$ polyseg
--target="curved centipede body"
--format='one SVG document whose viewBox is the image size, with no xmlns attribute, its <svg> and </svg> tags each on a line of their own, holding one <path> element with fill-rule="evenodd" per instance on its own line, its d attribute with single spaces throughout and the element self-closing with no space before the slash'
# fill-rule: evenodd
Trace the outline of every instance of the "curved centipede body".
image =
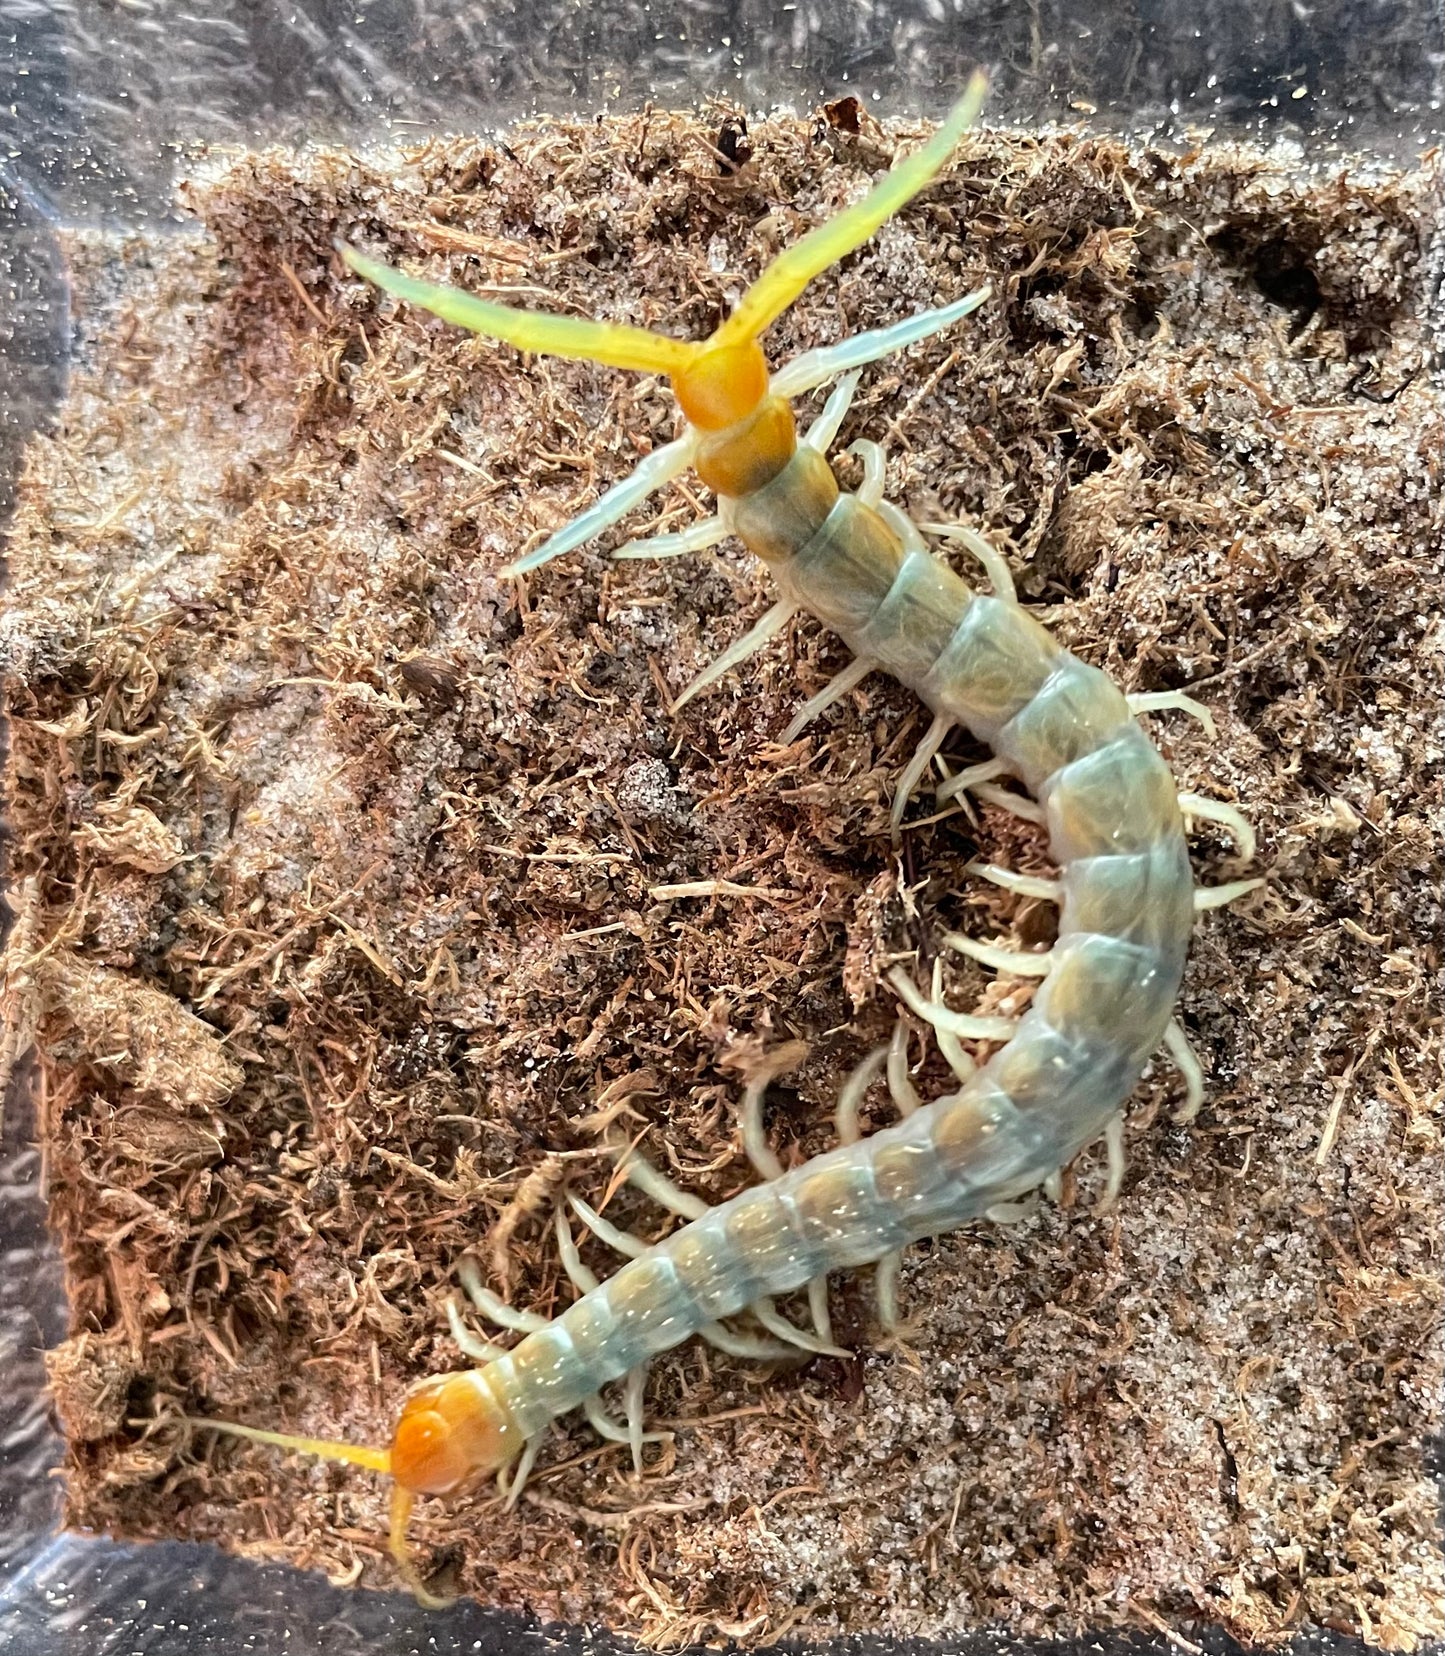
<svg viewBox="0 0 1445 1656">
<path fill-rule="evenodd" d="M 634 1156 L 629 1176 L 688 1221 L 659 1243 L 645 1247 L 573 1196 L 570 1210 L 629 1261 L 600 1283 L 578 1257 L 566 1208 L 557 1208 L 557 1242 L 580 1297 L 552 1321 L 510 1310 L 487 1291 L 470 1263 L 461 1279 L 482 1314 L 524 1334 L 509 1350 L 478 1340 L 453 1310 L 453 1335 L 481 1366 L 423 1382 L 407 1399 L 390 1448 L 360 1448 L 209 1421 L 221 1430 L 386 1471 L 394 1478 L 393 1553 L 414 1591 L 428 1599 L 406 1552 L 405 1525 L 415 1495 L 452 1493 L 495 1471 L 515 1497 L 549 1423 L 580 1406 L 600 1432 L 642 1449 L 641 1379 L 649 1359 L 699 1333 L 744 1356 L 833 1349 L 823 1289 L 829 1271 L 877 1264 L 884 1324 L 895 1319 L 892 1280 L 901 1248 L 999 1211 L 1106 1136 L 1117 1191 L 1119 1111 L 1155 1050 L 1165 1044 L 1187 1074 L 1186 1118 L 1199 1103 L 1200 1074 L 1173 1019 L 1195 912 L 1259 882 L 1195 893 L 1185 836 L 1186 817 L 1212 815 L 1230 824 L 1248 855 L 1248 827 L 1229 809 L 1177 793 L 1169 770 L 1134 718 L 1143 707 L 1192 706 L 1184 697 L 1126 698 L 1103 673 L 1072 656 L 1016 601 L 1005 564 L 978 535 L 945 525 L 983 565 L 993 591 L 979 592 L 930 551 L 922 530 L 883 496 L 883 451 L 858 443 L 865 477 L 857 493 L 842 489 L 828 455 L 863 365 L 957 324 L 990 297 L 983 288 L 941 309 L 800 357 L 771 375 L 757 338 L 813 277 L 861 242 L 940 172 L 983 100 L 979 76 L 935 136 L 855 205 L 776 258 L 707 343 L 689 344 L 638 329 L 516 311 L 408 277 L 347 247 L 341 253 L 356 273 L 445 319 L 526 349 L 670 376 L 687 429 L 512 570 L 519 575 L 592 539 L 668 479 L 691 467 L 718 498 L 716 514 L 689 530 L 622 547 L 620 557 L 700 551 L 732 534 L 767 564 L 780 600 L 686 692 L 685 701 L 776 635 L 797 610 L 809 613 L 844 638 L 856 661 L 802 709 L 786 737 L 873 669 L 893 674 L 931 709 L 934 720 L 899 783 L 892 813 L 896 833 L 912 790 L 950 732 L 962 726 L 993 749 L 996 761 L 952 780 L 1042 820 L 1061 876 L 1051 883 L 980 868 L 983 875 L 1059 904 L 1058 938 L 1046 955 L 1018 956 L 958 937 L 945 941 L 991 965 L 1043 979 L 1021 1018 L 965 1017 L 920 991 L 900 969 L 889 980 L 914 1014 L 932 1027 L 959 1080 L 956 1090 L 925 1105 L 913 1094 L 900 1041 L 869 1056 L 842 1090 L 839 1147 L 784 1172 L 761 1135 L 761 1083 L 747 1090 L 744 1142 L 764 1181 L 709 1209 Z M 878 1073 L 886 1073 L 902 1119 L 866 1138 L 857 1133 L 857 1100 Z M 839 382 L 812 428 L 798 436 L 790 399 L 831 381 Z M 772 1299 L 808 1287 L 816 1331 L 808 1335 L 777 1316 Z M 599 1390 L 628 1376 L 626 1427 L 600 1411 Z M 728 1330 L 724 1320 L 750 1309 L 770 1338 Z M 995 1043 L 991 1058 L 976 1065 L 961 1040 Z M 997 789 L 1001 777 L 1016 778 L 1033 798 Z"/>
</svg>

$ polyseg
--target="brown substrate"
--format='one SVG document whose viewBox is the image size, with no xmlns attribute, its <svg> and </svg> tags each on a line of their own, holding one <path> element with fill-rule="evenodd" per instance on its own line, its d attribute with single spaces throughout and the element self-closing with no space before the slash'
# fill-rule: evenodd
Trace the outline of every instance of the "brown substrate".
<svg viewBox="0 0 1445 1656">
<path fill-rule="evenodd" d="M 380 1442 L 408 1383 L 459 1363 L 442 1311 L 468 1247 L 515 1303 L 549 1312 L 568 1299 L 548 1221 L 563 1180 L 595 1200 L 610 1186 L 598 1106 L 689 1188 L 716 1199 L 748 1181 L 734 1114 L 740 1072 L 789 1039 L 810 1052 L 773 1090 L 769 1128 L 786 1159 L 826 1147 L 839 1078 L 896 1015 L 879 972 L 900 957 L 926 978 L 944 929 L 1045 941 L 1052 915 L 969 876 L 971 858 L 1046 869 L 1037 830 L 993 810 L 940 816 L 925 796 L 897 857 L 885 831 L 891 784 L 924 724 L 909 695 L 875 677 L 789 749 L 774 744 L 794 707 L 842 662 L 838 644 L 808 622 L 677 715 L 671 699 L 768 601 L 766 578 L 737 548 L 649 567 L 582 551 L 517 584 L 496 574 L 674 431 L 666 386 L 474 341 L 345 279 L 330 249 L 338 233 L 494 296 L 702 337 L 768 257 L 887 165 L 895 137 L 784 118 L 755 125 L 742 172 L 736 135 L 657 113 L 356 159 L 335 153 L 245 155 L 185 192 L 200 229 L 151 239 L 72 238 L 80 337 L 60 429 L 31 449 L 0 636 L 11 714 L 11 870 L 24 912 L 11 960 L 12 1013 L 37 1028 L 50 1211 L 69 1265 L 75 1336 L 51 1357 L 74 1525 L 198 1539 L 386 1583 L 380 1480 L 186 1432 L 179 1411 Z M 1421 1456 L 1439 1421 L 1438 917 L 1438 682 L 1445 408 L 1417 298 L 1437 180 L 1318 174 L 1227 147 L 1173 157 L 1096 138 L 976 136 L 945 180 L 806 296 L 768 340 L 775 360 L 994 281 L 998 296 L 957 331 L 870 372 L 844 433 L 887 443 L 890 494 L 923 518 L 964 517 L 988 531 L 1062 640 L 1136 691 L 1186 687 L 1214 712 L 1217 738 L 1175 714 L 1154 722 L 1182 786 L 1238 803 L 1259 827 L 1265 891 L 1201 920 L 1181 1012 L 1210 1072 L 1208 1104 L 1192 1127 L 1170 1125 L 1179 1080 L 1159 1064 L 1135 1095 L 1123 1200 L 1100 1216 L 1097 1156 L 1019 1226 L 953 1235 L 909 1257 L 907 1349 L 879 1347 L 866 1282 L 834 1283 L 835 1326 L 860 1357 L 761 1373 L 692 1343 L 654 1365 L 649 1406 L 678 1436 L 637 1483 L 620 1452 L 568 1421 L 514 1513 L 492 1493 L 423 1508 L 415 1529 L 425 1567 L 490 1601 L 669 1641 L 879 1629 L 928 1635 L 998 1621 L 1024 1633 L 1210 1621 L 1265 1643 L 1316 1622 L 1402 1649 L 1445 1630 L 1435 1496 Z M 944 971 L 955 1006 L 996 1006 L 1009 989 L 956 957 Z M 625 532 L 682 526 L 701 505 L 691 483 L 666 490 Z M 1207 826 L 1195 836 L 1201 881 L 1247 872 Z M 609 1211 L 655 1235 L 658 1212 L 624 1190 Z"/>
</svg>

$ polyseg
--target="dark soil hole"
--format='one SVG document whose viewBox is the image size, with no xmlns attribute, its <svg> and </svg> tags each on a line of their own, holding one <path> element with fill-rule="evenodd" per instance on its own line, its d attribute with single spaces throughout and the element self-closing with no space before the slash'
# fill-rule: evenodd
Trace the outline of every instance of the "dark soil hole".
<svg viewBox="0 0 1445 1656">
<path fill-rule="evenodd" d="M 1309 320 L 1320 303 L 1320 287 L 1308 256 L 1284 238 L 1274 238 L 1261 247 L 1255 257 L 1253 270 L 1255 281 L 1267 298 L 1283 307 L 1300 313 L 1300 325 Z"/>
</svg>

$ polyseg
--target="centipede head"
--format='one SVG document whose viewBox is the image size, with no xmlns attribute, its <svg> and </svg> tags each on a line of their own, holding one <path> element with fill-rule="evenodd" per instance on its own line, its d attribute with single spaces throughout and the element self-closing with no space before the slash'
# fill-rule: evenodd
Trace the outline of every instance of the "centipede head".
<svg viewBox="0 0 1445 1656">
<path fill-rule="evenodd" d="M 987 91 L 986 77 L 979 71 L 932 139 L 892 169 L 863 199 L 819 226 L 770 262 L 730 315 L 704 343 L 690 343 L 640 328 L 522 310 L 475 298 L 457 289 L 415 279 L 340 242 L 337 249 L 351 269 L 390 293 L 457 325 L 528 351 L 669 376 L 684 415 L 704 433 L 725 429 L 750 415 L 767 396 L 769 375 L 758 337 L 796 300 L 811 279 L 866 241 L 889 218 L 938 175 L 964 132 L 976 121 Z"/>
<path fill-rule="evenodd" d="M 421 1604 L 439 1608 L 450 1602 L 427 1592 L 406 1540 L 409 1519 L 418 1494 L 451 1494 L 506 1466 L 522 1448 L 522 1438 L 509 1412 L 485 1383 L 481 1370 L 436 1376 L 419 1384 L 406 1396 L 389 1448 L 292 1435 L 209 1418 L 184 1417 L 187 1424 L 295 1452 L 380 1472 L 392 1478 L 389 1548 L 401 1576 Z"/>
</svg>

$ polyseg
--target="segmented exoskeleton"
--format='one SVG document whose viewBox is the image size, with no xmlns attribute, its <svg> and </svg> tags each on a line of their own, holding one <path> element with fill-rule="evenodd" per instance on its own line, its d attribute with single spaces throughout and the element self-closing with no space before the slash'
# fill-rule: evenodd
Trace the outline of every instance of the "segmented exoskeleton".
<svg viewBox="0 0 1445 1656">
<path fill-rule="evenodd" d="M 978 76 L 937 134 L 852 207 L 776 258 L 706 344 L 690 344 L 638 329 L 512 310 L 411 278 L 344 246 L 342 256 L 359 275 L 445 319 L 525 349 L 669 375 L 688 428 L 574 521 L 510 568 L 518 576 L 586 542 L 688 466 L 716 493 L 717 513 L 691 529 L 623 547 L 617 556 L 664 556 L 702 549 L 734 534 L 766 563 L 782 595 L 760 622 L 694 682 L 683 701 L 775 636 L 795 611 L 806 610 L 842 636 L 857 659 L 799 711 L 784 740 L 875 668 L 895 675 L 931 708 L 935 718 L 899 781 L 892 814 L 896 833 L 910 794 L 952 728 L 962 725 L 992 748 L 997 758 L 950 781 L 1044 821 L 1061 876 L 1051 882 L 978 865 L 981 876 L 1060 905 L 1058 940 L 1047 953 L 1026 955 L 951 936 L 946 942 L 996 968 L 1043 979 L 1022 1018 L 962 1016 L 894 969 L 892 987 L 934 1031 L 960 1082 L 956 1091 L 923 1105 L 909 1082 L 903 1029 L 856 1070 L 839 1095 L 840 1147 L 784 1172 L 761 1133 L 761 1083 L 749 1087 L 743 1109 L 745 1146 L 765 1181 L 710 1209 L 635 1156 L 627 1167 L 634 1181 L 689 1222 L 651 1247 L 618 1230 L 574 1195 L 570 1211 L 631 1260 L 600 1284 L 578 1257 L 566 1209 L 557 1209 L 558 1245 L 581 1297 L 551 1322 L 502 1306 L 467 1263 L 461 1279 L 481 1312 L 525 1336 L 507 1351 L 475 1338 L 452 1307 L 454 1337 L 483 1367 L 426 1380 L 407 1397 L 390 1449 L 360 1448 L 230 1425 L 223 1430 L 388 1471 L 394 1479 L 393 1551 L 414 1591 L 427 1598 L 406 1553 L 405 1524 L 415 1494 L 446 1494 L 521 1460 L 508 1485 L 514 1497 L 549 1422 L 580 1406 L 603 1434 L 642 1447 L 641 1378 L 649 1359 L 697 1333 L 747 1355 L 833 1350 L 824 1288 L 828 1271 L 879 1263 L 882 1318 L 894 1321 L 893 1271 L 905 1245 L 991 1214 L 1052 1177 L 1101 1134 L 1109 1142 L 1111 1195 L 1122 1168 L 1118 1110 L 1161 1042 L 1186 1072 L 1186 1119 L 1199 1105 L 1201 1073 L 1172 1017 L 1196 908 L 1228 900 L 1259 881 L 1195 892 L 1183 830 L 1189 814 L 1225 821 L 1249 855 L 1250 831 L 1232 808 L 1177 793 L 1169 769 L 1136 723 L 1135 712 L 1172 705 L 1208 716 L 1182 696 L 1125 697 L 1106 676 L 1065 651 L 1017 602 L 1006 564 L 982 538 L 959 526 L 923 526 L 956 538 L 985 567 L 993 592 L 979 593 L 929 552 L 922 530 L 883 496 L 883 451 L 860 441 L 865 481 L 855 494 L 841 490 L 827 455 L 864 365 L 956 324 L 991 296 L 986 286 L 943 308 L 799 357 L 771 377 L 757 338 L 813 277 L 863 241 L 939 172 L 982 104 L 984 81 Z M 877 1074 L 885 1073 L 902 1119 L 861 1138 L 856 1107 Z M 800 441 L 788 399 L 833 380 L 840 383 Z M 808 1287 L 816 1332 L 806 1333 L 777 1316 L 771 1298 Z M 626 1428 L 600 1410 L 600 1388 L 628 1376 Z M 725 1329 L 722 1320 L 750 1309 L 772 1338 Z M 980 1068 L 960 1041 L 1003 1043 Z M 996 787 L 1005 775 L 1021 782 L 1034 799 Z"/>
</svg>

